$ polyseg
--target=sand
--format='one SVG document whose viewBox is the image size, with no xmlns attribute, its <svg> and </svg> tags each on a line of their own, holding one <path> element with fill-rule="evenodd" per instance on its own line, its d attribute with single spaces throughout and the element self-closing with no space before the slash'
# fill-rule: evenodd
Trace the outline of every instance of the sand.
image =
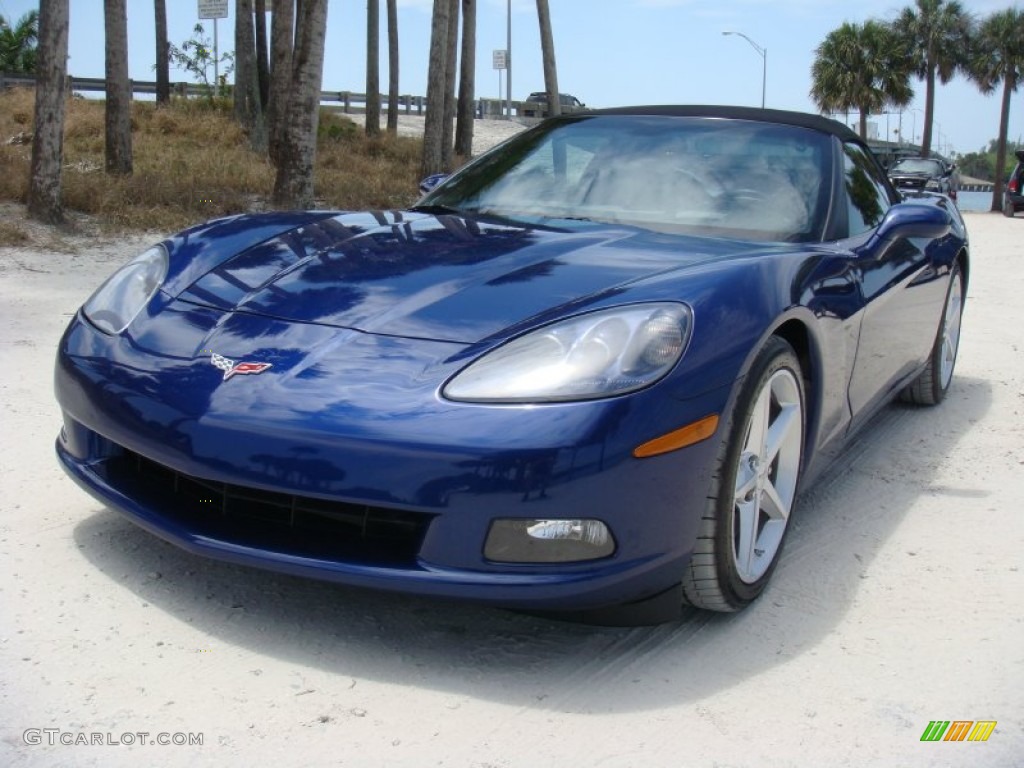
<svg viewBox="0 0 1024 768">
<path fill-rule="evenodd" d="M 81 491 L 58 469 L 52 448 L 61 420 L 52 393 L 52 365 L 59 336 L 75 310 L 109 271 L 159 237 L 64 237 L 39 227 L 26 247 L 0 248 L 0 715 L 0 766 L 449 766 L 456 768 L 683 766 L 1011 766 L 1024 764 L 1024 516 L 1024 375 L 1021 249 L 1024 219 L 969 213 L 974 260 L 956 379 L 947 401 L 935 410 L 893 405 L 880 414 L 826 478 L 802 497 L 781 565 L 764 597 L 740 616 L 694 613 L 680 622 L 653 628 L 593 628 L 478 607 L 366 592 L 191 557 L 141 530 Z M 920 742 L 930 720 L 998 720 L 986 743 Z M 201 734 L 202 745 L 150 744 Z M 18 206 L 3 206 L 0 221 L 23 217 Z"/>
<path fill-rule="evenodd" d="M 474 120 L 473 154 L 477 155 L 493 147 L 523 130 L 529 125 L 536 124 L 536 120 L 514 118 L 510 120 Z M 400 136 L 423 136 L 424 118 L 420 116 L 399 114 L 398 132 Z M 365 115 L 360 113 L 353 113 L 345 116 L 360 126 L 365 125 Z M 386 116 L 382 114 L 381 121 L 382 130 L 386 125 Z"/>
</svg>

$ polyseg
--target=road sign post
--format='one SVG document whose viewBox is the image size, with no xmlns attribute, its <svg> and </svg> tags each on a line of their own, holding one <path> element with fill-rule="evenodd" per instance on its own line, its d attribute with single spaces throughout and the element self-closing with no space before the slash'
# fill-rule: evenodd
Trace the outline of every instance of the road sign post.
<svg viewBox="0 0 1024 768">
<path fill-rule="evenodd" d="M 228 0 L 197 0 L 198 8 L 198 19 L 213 19 L 214 29 L 214 44 L 213 53 L 215 73 L 215 80 L 214 93 L 218 92 L 220 84 L 219 81 L 219 55 L 218 32 L 217 19 L 228 17 Z"/>
<path fill-rule="evenodd" d="M 497 70 L 499 79 L 498 88 L 498 99 L 500 104 L 502 91 L 502 71 L 508 69 L 508 50 L 496 49 L 492 53 L 492 63 L 493 69 Z M 510 111 L 509 116 L 511 115 Z"/>
</svg>

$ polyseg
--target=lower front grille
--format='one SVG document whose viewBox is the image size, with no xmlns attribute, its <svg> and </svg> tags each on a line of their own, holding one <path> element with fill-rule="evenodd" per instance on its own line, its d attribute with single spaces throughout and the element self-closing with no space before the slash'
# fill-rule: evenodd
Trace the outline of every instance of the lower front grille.
<svg viewBox="0 0 1024 768">
<path fill-rule="evenodd" d="M 218 540 L 278 553 L 336 561 L 398 567 L 413 566 L 432 515 L 319 499 L 206 480 L 186 475 L 125 449 L 106 461 L 106 476 L 111 485 L 155 512 L 192 533 Z"/>
</svg>

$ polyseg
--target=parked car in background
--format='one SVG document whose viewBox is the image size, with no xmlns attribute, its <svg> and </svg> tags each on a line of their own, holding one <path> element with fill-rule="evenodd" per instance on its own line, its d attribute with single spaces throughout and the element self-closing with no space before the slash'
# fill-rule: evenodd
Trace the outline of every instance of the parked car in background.
<svg viewBox="0 0 1024 768">
<path fill-rule="evenodd" d="M 888 170 L 889 177 L 893 184 L 901 193 L 934 192 L 944 194 L 956 201 L 959 185 L 959 175 L 956 171 L 956 165 L 937 158 L 906 157 L 896 161 Z"/>
<path fill-rule="evenodd" d="M 526 117 L 549 117 L 547 92 L 534 92 L 529 95 L 520 108 L 519 115 Z M 586 105 L 573 95 L 560 93 L 559 98 L 560 107 L 563 114 L 586 110 Z"/>
<path fill-rule="evenodd" d="M 1024 210 L 1024 149 L 1018 149 L 1015 153 L 1018 161 L 1010 175 L 1004 193 L 1003 212 L 1006 217 L 1013 217 L 1017 211 Z"/>
</svg>

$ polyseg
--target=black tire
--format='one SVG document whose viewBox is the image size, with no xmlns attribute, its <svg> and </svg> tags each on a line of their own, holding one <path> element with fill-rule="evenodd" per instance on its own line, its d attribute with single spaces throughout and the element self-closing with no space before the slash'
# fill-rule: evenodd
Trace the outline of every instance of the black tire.
<svg viewBox="0 0 1024 768">
<path fill-rule="evenodd" d="M 936 405 L 944 399 L 951 383 L 959 346 L 960 327 L 964 303 L 964 282 L 959 263 L 954 263 L 942 313 L 927 366 L 915 380 L 903 390 L 900 397 L 905 401 L 919 405 Z"/>
<path fill-rule="evenodd" d="M 1007 199 L 1004 203 L 1002 211 L 1004 216 L 1011 218 L 1013 218 L 1015 214 L 1016 210 L 1014 204 Z"/>
<path fill-rule="evenodd" d="M 742 609 L 763 592 L 781 555 L 803 459 L 806 408 L 801 366 L 792 348 L 784 339 L 772 336 L 758 353 L 743 383 L 729 422 L 724 426 L 722 443 L 694 553 L 683 579 L 684 600 L 692 606 L 729 613 Z M 768 424 L 779 424 L 785 414 L 787 427 L 778 431 L 785 435 L 775 456 L 754 464 L 752 452 L 748 450 L 755 413 L 764 413 Z M 773 497 L 787 503 L 784 520 L 772 515 Z M 753 531 L 753 537 L 743 544 L 743 528 Z M 738 491 L 749 485 L 755 488 L 742 497 Z M 746 564 L 741 563 L 741 549 L 748 553 Z M 762 485 L 772 487 L 762 495 Z M 768 387 L 768 401 L 761 399 Z M 796 419 L 792 419 L 794 402 Z"/>
</svg>

